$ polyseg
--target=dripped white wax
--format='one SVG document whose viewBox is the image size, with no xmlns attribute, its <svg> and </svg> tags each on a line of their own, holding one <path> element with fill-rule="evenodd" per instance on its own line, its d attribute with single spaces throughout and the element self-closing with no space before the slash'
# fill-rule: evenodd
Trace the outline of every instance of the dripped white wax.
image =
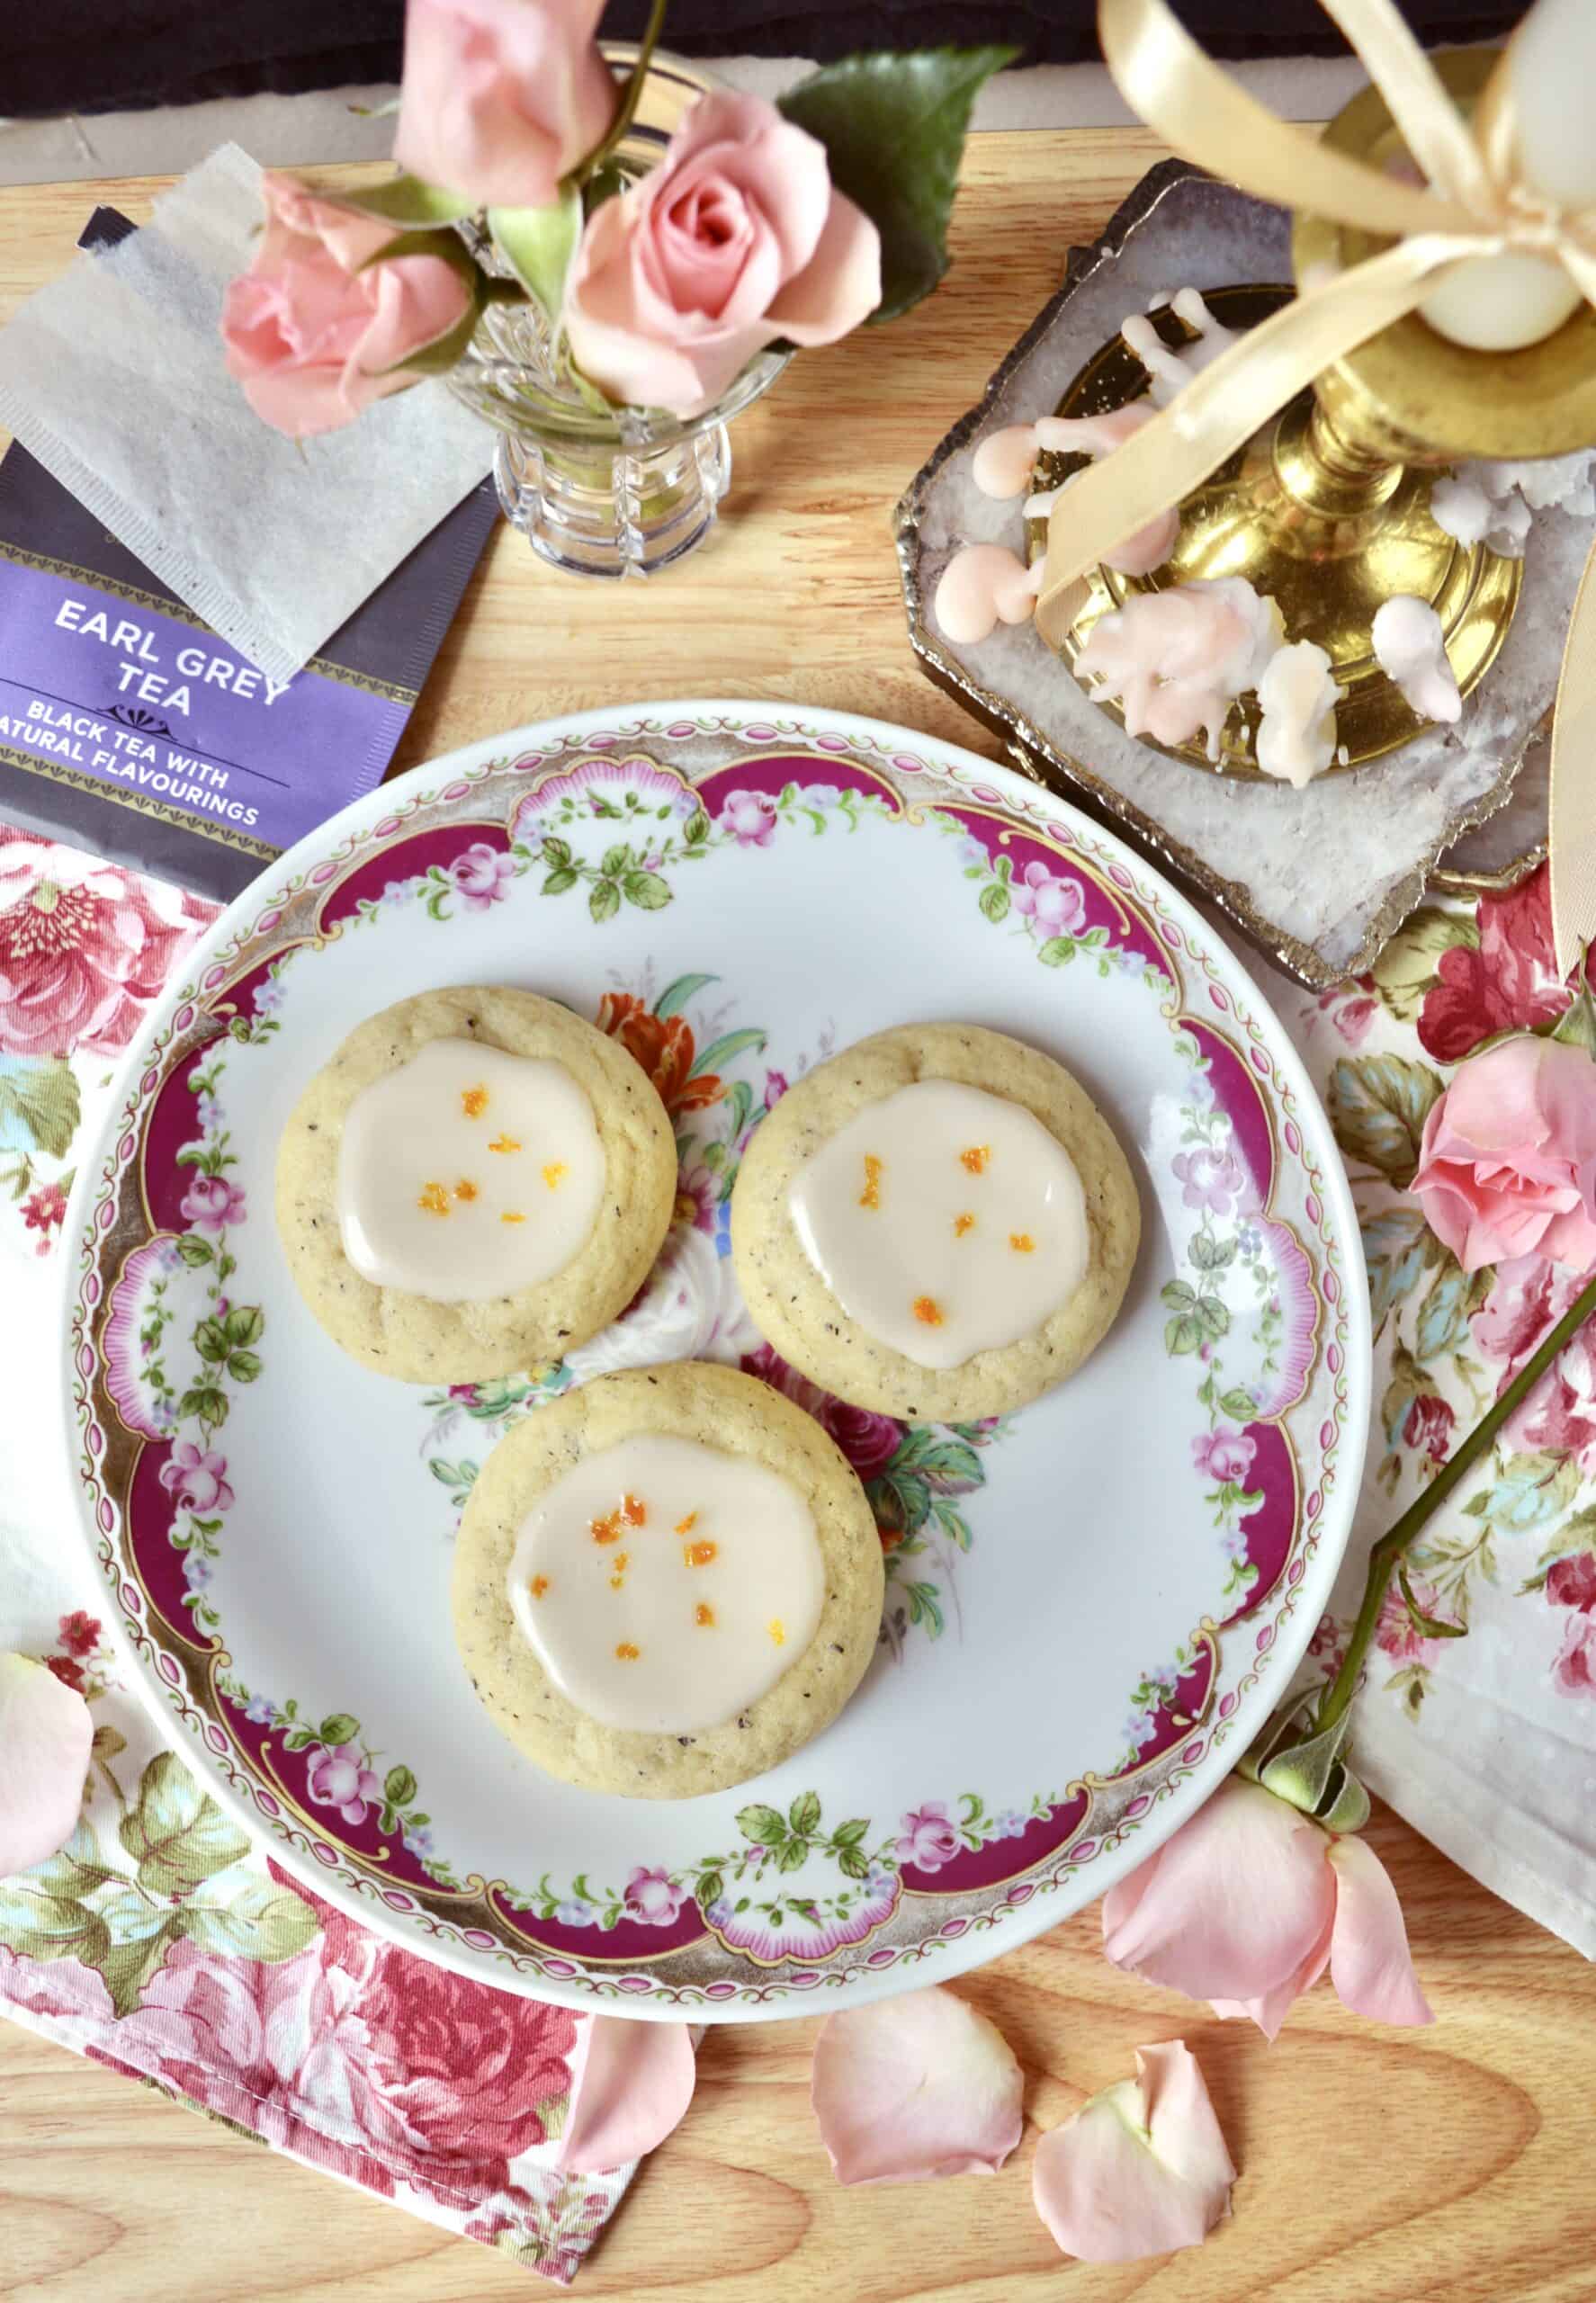
<svg viewBox="0 0 1596 2303">
<path fill-rule="evenodd" d="M 1037 1330 L 1077 1290 L 1088 1268 L 1090 1239 L 1083 1187 L 1069 1153 L 1030 1112 L 1008 1099 L 956 1081 L 926 1079 L 864 1107 L 800 1168 L 789 1195 L 790 1212 L 806 1255 L 846 1311 L 866 1332 L 925 1368 L 950 1370 L 983 1350 L 1002 1348 Z"/>
<path fill-rule="evenodd" d="M 767 1467 L 677 1435 L 650 1434 L 627 1438 L 585 1458 L 554 1483 L 523 1524 L 508 1573 L 507 1596 L 516 1624 L 558 1688 L 587 1716 L 616 1729 L 673 1734 L 701 1732 L 733 1717 L 770 1689 L 813 1640 L 825 1597 L 824 1564 L 811 1508 L 796 1486 Z"/>
<path fill-rule="evenodd" d="M 566 1267 L 592 1232 L 604 1194 L 605 1162 L 590 1102 L 578 1081 L 557 1062 L 524 1058 L 460 1037 L 435 1040 L 355 1096 L 345 1118 L 339 1155 L 337 1197 L 343 1246 L 351 1265 L 370 1282 L 445 1303 L 486 1300 L 540 1283 Z"/>
<path fill-rule="evenodd" d="M 1460 717 L 1462 699 L 1446 652 L 1444 633 L 1437 611 L 1428 603 L 1413 596 L 1395 596 L 1383 604 L 1372 620 L 1371 641 L 1377 661 L 1398 687 L 1410 706 L 1422 720 L 1453 723 Z"/>
<path fill-rule="evenodd" d="M 1331 660 L 1325 650 L 1307 641 L 1278 648 L 1256 684 L 1260 716 L 1255 747 L 1257 765 L 1261 771 L 1301 789 L 1329 766 L 1337 751 L 1335 712 L 1340 692 L 1331 675 Z"/>
<path fill-rule="evenodd" d="M 1078 677 L 1098 682 L 1098 695 L 1119 701 L 1127 734 L 1147 733 L 1162 745 L 1179 746 L 1203 730 L 1210 760 L 1219 757 L 1221 733 L 1233 700 L 1255 684 L 1261 668 L 1283 641 L 1284 628 L 1278 605 L 1239 578 L 1205 580 L 1133 596 L 1122 608 L 1098 619 L 1075 663 Z"/>
<path fill-rule="evenodd" d="M 1185 287 L 1170 300 L 1175 315 L 1195 332 L 1195 340 L 1174 349 L 1164 343 L 1150 318 L 1130 314 L 1122 324 L 1121 334 L 1126 345 L 1143 363 L 1151 377 L 1150 397 L 1155 408 L 1166 407 L 1187 383 L 1236 341 L 1236 334 L 1215 319 L 1199 291 Z"/>
<path fill-rule="evenodd" d="M 981 491 L 1000 500 L 1012 497 L 1025 490 L 1036 457 L 1042 453 L 1086 453 L 1095 461 L 1107 456 L 1143 427 L 1155 411 L 1145 399 L 1122 408 L 1079 418 L 1045 417 L 1029 426 L 1004 427 L 979 444 L 972 462 L 972 476 Z M 1145 524 L 1105 556 L 1103 564 L 1120 573 L 1142 577 L 1166 562 L 1179 533 L 1179 513 L 1174 506 Z M 1052 508 L 1057 490 L 1032 497 L 1025 506 L 1026 516 Z"/>
</svg>

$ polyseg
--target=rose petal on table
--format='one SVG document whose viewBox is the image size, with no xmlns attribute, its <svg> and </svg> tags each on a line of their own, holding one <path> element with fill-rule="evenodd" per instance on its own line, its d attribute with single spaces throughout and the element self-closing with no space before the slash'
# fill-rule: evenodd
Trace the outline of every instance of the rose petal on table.
<svg viewBox="0 0 1596 2303">
<path fill-rule="evenodd" d="M 1022 2132 L 1023 2074 L 1012 2051 L 994 2025 L 955 1994 L 935 1987 L 827 2018 L 817 2040 L 811 2075 L 811 2103 L 835 2174 L 845 2184 L 910 2182 L 970 2173 L 994 2173 L 1016 2146 Z"/>
<path fill-rule="evenodd" d="M 90 1758 L 94 1724 L 84 1697 L 58 1680 L 44 1664 L 16 1653 L 0 1655 L 0 1878 L 22 1872 L 56 1854 L 70 1836 L 77 1823 Z"/>
<path fill-rule="evenodd" d="M 1131 2261 L 1197 2245 L 1228 2210 L 1233 2167 L 1199 2067 L 1183 2042 L 1177 2040 L 1136 2050 L 1137 2076 L 1106 2089 L 1038 2143 L 1034 2166 L 1033 2196 L 1038 2215 L 1063 2252 L 1088 2262 Z"/>
<path fill-rule="evenodd" d="M 1325 1865 L 1326 1836 L 1310 1819 L 1257 1785 L 1233 1778 L 1147 1861 L 1105 1896 L 1102 1917 L 1104 1950 L 1112 1962 L 1197 1998 L 1240 2003 L 1269 2000 L 1301 1972 L 1325 1934 L 1332 1915 L 1335 1884 Z"/>
<path fill-rule="evenodd" d="M 1424 2026 L 1435 2020 L 1414 1972 L 1400 1904 L 1392 1882 L 1378 1857 L 1359 1837 L 1349 1835 L 1333 1841 L 1328 1859 L 1336 1876 L 1338 1896 L 1329 1957 L 1332 1984 L 1341 2003 L 1355 2012 L 1394 2025 Z"/>
<path fill-rule="evenodd" d="M 602 2173 L 644 2155 L 674 2131 L 691 2103 L 695 2080 L 695 2055 L 687 2025 L 593 2016 L 578 2038 L 572 2063 L 571 2096 L 556 2164 L 561 2173 Z"/>
</svg>

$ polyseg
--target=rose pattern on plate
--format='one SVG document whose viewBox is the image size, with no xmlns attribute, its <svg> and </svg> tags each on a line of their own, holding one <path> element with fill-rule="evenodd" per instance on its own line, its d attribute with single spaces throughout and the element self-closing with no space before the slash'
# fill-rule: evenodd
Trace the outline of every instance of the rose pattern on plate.
<svg viewBox="0 0 1596 2303">
<path fill-rule="evenodd" d="M 628 892 L 624 882 L 632 868 L 664 878 L 663 866 L 680 865 L 688 846 L 749 858 L 748 869 L 762 869 L 758 839 L 739 841 L 732 834 L 722 835 L 715 825 L 729 799 L 740 791 L 760 793 L 775 802 L 777 827 L 773 845 L 806 828 L 810 837 L 823 837 L 829 826 L 846 824 L 851 830 L 873 814 L 895 821 L 903 812 L 903 801 L 890 779 L 869 766 L 866 760 L 841 759 L 823 781 L 806 761 L 799 775 L 740 777 L 733 771 L 717 771 L 693 814 L 670 805 L 671 786 L 693 790 L 669 770 L 657 770 L 666 788 L 653 795 L 663 836 L 637 821 L 646 793 L 634 792 L 637 807 L 628 805 L 629 785 L 614 775 L 589 778 L 578 794 L 573 788 L 554 798 L 546 811 L 526 804 L 551 788 L 560 776 L 551 773 L 539 775 L 511 801 L 515 837 L 508 843 L 513 869 L 493 866 L 490 892 L 486 867 L 471 852 L 480 845 L 498 857 L 507 852 L 503 835 L 454 839 L 452 847 L 440 833 L 425 834 L 442 860 L 407 875 L 396 843 L 390 876 L 381 877 L 381 847 L 399 827 L 425 820 L 430 799 L 404 799 L 393 819 L 377 821 L 375 847 L 354 871 L 345 871 L 345 878 L 360 877 L 363 887 L 380 889 L 380 899 L 356 901 L 353 893 L 336 914 L 330 911 L 337 888 L 320 900 L 327 935 L 334 923 L 362 925 L 399 903 L 420 903 L 424 913 L 444 921 L 468 916 L 476 895 L 489 907 L 510 901 L 535 863 L 545 865 L 545 880 L 529 892 L 561 896 L 578 883 L 588 890 L 588 910 L 598 926 L 629 902 L 641 910 L 664 908 Z M 843 1836 L 847 1827 L 820 1831 L 818 1812 L 811 1825 L 805 1813 L 793 1818 L 818 1793 L 801 1795 L 789 1809 L 782 1843 L 786 1850 L 786 1888 L 769 1892 L 770 1849 L 755 1839 L 721 1857 L 673 1868 L 647 1858 L 623 1874 L 614 1887 L 600 1889 L 585 1877 L 562 1888 L 546 1882 L 516 1906 L 563 1927 L 620 1925 L 670 1931 L 665 1913 L 676 1897 L 678 1922 L 686 1916 L 688 1900 L 704 1911 L 698 1899 L 701 1886 L 707 1899 L 707 1929 L 728 1950 L 740 1950 L 754 1967 L 771 1959 L 776 1965 L 830 1956 L 865 1941 L 898 1902 L 896 1842 L 914 1833 L 911 1818 L 944 1806 L 950 1819 L 955 1816 L 963 1852 L 1021 1839 L 1035 1823 L 1059 1812 L 1059 1801 L 1052 1797 L 1033 1798 L 1028 1813 L 1011 1803 L 988 1807 L 980 1793 L 959 1794 L 956 1800 L 925 1800 L 893 1824 L 873 1832 L 867 1821 L 856 1842 Z M 1011 859 L 1005 853 L 993 861 L 985 798 L 976 784 L 977 804 L 972 811 L 955 792 L 961 813 L 947 807 L 921 807 L 908 820 L 937 833 L 957 835 L 960 870 L 983 879 L 977 894 L 982 919 L 1000 927 L 1007 919 L 1010 934 L 1023 940 L 1042 965 L 1062 966 L 1080 953 L 1093 955 L 1096 971 L 1104 977 L 1121 975 L 1132 985 L 1144 987 L 1157 999 L 1161 1014 L 1171 1015 L 1168 994 L 1176 981 L 1160 938 L 1167 939 L 1170 950 L 1190 950 L 1200 981 L 1217 981 L 1210 962 L 1166 916 L 1158 891 L 1136 890 L 1145 913 L 1123 905 L 1108 892 L 1109 906 L 1117 906 L 1121 926 L 1083 927 L 1080 935 L 1042 934 L 1074 918 L 1074 898 L 1068 892 L 1043 892 L 1043 881 L 1029 871 L 1039 855 L 1048 881 L 1088 887 L 1087 866 L 1076 869 L 1072 845 L 1069 853 L 1054 839 L 1050 827 L 1018 840 Z M 726 1036 L 722 1022 L 702 1020 L 694 995 L 709 979 L 677 980 L 655 999 L 646 972 L 616 990 L 644 1004 L 655 1021 L 668 1025 L 674 1002 L 693 1035 L 693 1055 L 684 1065 L 682 1035 L 666 1030 L 659 1035 L 659 1046 L 677 1050 L 674 1075 L 677 1080 L 712 1075 L 726 1086 L 726 1094 L 698 1109 L 681 1112 L 681 1197 L 672 1243 L 680 1236 L 686 1259 L 703 1268 L 703 1258 L 713 1258 L 715 1264 L 724 1263 L 724 1199 L 749 1131 L 787 1084 L 783 1069 L 765 1064 L 748 1078 L 752 1058 L 763 1053 L 763 1033 L 749 1031 L 748 1064 L 715 1051 L 716 1038 Z M 382 1811 L 363 1777 L 381 1778 L 385 1795 L 397 1774 L 406 1790 L 408 1770 L 372 1747 L 348 1716 L 301 1712 L 291 1701 L 281 1703 L 235 1682 L 226 1692 L 240 1716 L 255 1725 L 296 1727 L 307 1739 L 296 1756 L 302 1761 L 313 1747 L 329 1759 L 318 1766 L 318 1779 L 327 1797 L 325 1806 L 312 1802 L 318 1829 L 327 1829 L 327 1861 L 345 1825 L 337 1806 L 360 1804 L 369 1811 L 363 1829 L 369 1831 L 381 1824 Z M 1151 1799 L 1166 1799 L 1209 1747 L 1225 1739 L 1224 1715 L 1160 1761 L 1153 1788 L 1133 1803 L 1131 1815 L 1098 1837 L 1089 1840 L 1071 1825 L 1081 1843 L 1078 1860 L 1065 1844 L 1045 1867 L 1028 1867 L 1022 1857 L 1010 1878 L 1027 1872 L 1029 1883 L 999 1894 L 995 1903 L 989 1893 L 968 1920 L 957 1922 L 981 1930 L 992 1925 L 1009 1904 L 1073 1877 L 1089 1859 L 1137 1829 L 1137 1817 Z M 468 1386 L 426 1397 L 426 1410 L 436 1421 L 452 1419 L 452 1430 L 488 1441 L 494 1425 L 536 1404 L 540 1392 L 562 1380 L 560 1371 L 540 1371 L 507 1387 Z M 435 1882 L 449 1878 L 446 1864 L 435 1853 L 429 1824 L 417 1816 L 412 1798 L 402 1815 L 391 1800 L 394 1822 L 402 1831 L 413 1824 L 405 1845 Z M 227 1147 L 219 1142 L 226 1128 L 215 1082 L 196 1090 L 201 1153 Z M 675 2004 L 724 1997 L 728 1992 L 755 1997 L 785 1992 L 790 1986 L 778 1981 L 749 1991 L 727 1982 L 701 1992 L 671 1985 L 668 1994 Z M 537 1964 L 561 1981 L 575 1977 L 584 1991 L 614 1992 L 615 1985 L 601 1973 L 588 1976 L 568 1961 L 530 1961 L 519 1956 L 518 1965 Z M 256 1027 L 274 1025 L 277 1000 L 258 999 L 254 1017 L 236 1017 L 227 1026 L 232 1039 L 247 1044 Z M 502 761 L 469 770 L 443 797 L 452 803 L 507 772 Z M 1017 865 L 1035 900 L 1028 908 L 1010 901 L 1000 917 L 997 900 L 983 901 L 997 885 L 1007 888 Z M 1316 1267 L 1314 1258 L 1331 1249 L 1331 1235 L 1314 1202 L 1312 1254 L 1302 1254 L 1303 1269 L 1311 1277 Z M 574 881 L 549 888 L 547 881 L 572 866 L 548 852 L 549 820 L 558 815 L 560 826 L 551 834 L 576 859 Z M 890 1435 L 860 1426 L 854 1441 L 866 1460 L 879 1460 Z M 450 1469 L 456 1476 L 445 1483 L 457 1502 L 468 1486 L 478 1447 Z M 1339 1440 L 1342 1412 L 1337 1406 L 1323 1428 L 1319 1460 L 1329 1461 Z M 335 1871 L 345 1895 L 375 1892 L 359 1872 L 341 1864 Z M 203 1226 L 191 1223 L 181 1237 L 202 1251 L 217 1247 L 228 1253 L 225 1232 L 215 1243 Z M 1233 1677 L 1240 1690 L 1257 1684 L 1265 1650 L 1264 1637 L 1257 1640 L 1260 1661 L 1249 1662 Z M 345 863 L 372 847 L 370 829 L 353 834 L 338 853 Z M 218 1282 L 207 1317 L 223 1323 L 234 1305 Z M 181 1433 L 203 1453 L 219 1453 L 211 1445 L 215 1427 L 187 1428 Z M 740 1358 L 758 1347 L 756 1339 L 724 1336 L 722 1357 Z M 393 1911 L 415 1908 L 400 1889 L 398 1875 L 388 1874 L 390 1885 L 385 1898 Z M 1269 1218 L 1260 1218 L 1258 1240 L 1248 1248 L 1256 1259 L 1267 1261 Z M 924 1945 L 895 1943 L 884 1955 L 889 1960 L 923 1956 Z M 622 1335 L 630 1319 L 640 1324 L 651 1290 L 610 1333 Z M 428 1919 L 434 1931 L 461 1937 L 445 1913 Z M 467 1937 L 472 1950 L 486 1950 L 490 1940 L 478 1929 Z M 623 766 L 632 773 L 630 762 L 593 762 L 587 754 L 571 766 Z M 713 1894 L 714 1875 L 704 1870 L 706 1862 L 722 1865 L 720 1886 L 727 1891 Z M 306 945 L 302 941 L 271 962 L 276 969 Z M 965 1438 L 973 1451 L 992 1434 L 973 1431 Z M 926 1842 L 925 1851 L 933 1862 L 939 1862 L 941 1841 Z M 701 814 L 707 828 L 690 843 L 686 839 Z M 334 877 L 331 867 L 321 866 L 315 876 L 318 884 Z M 223 1376 L 215 1384 L 226 1397 L 230 1379 L 223 1363 Z M 303 1848 L 309 1844 L 298 1831 L 282 1833 Z M 625 834 L 616 829 L 617 818 L 633 820 Z M 1256 1050 L 1262 1044 L 1254 1025 L 1247 1025 Z M 229 949 L 243 953 L 248 936 L 240 936 Z M 234 1783 L 244 1788 L 248 1778 L 231 1770 Z M 876 1478 L 894 1470 L 894 1452 Z M 915 1465 L 898 1462 L 895 1468 L 913 1474 Z M 1282 1364 L 1281 1382 L 1289 1379 L 1289 1358 Z M 1275 1309 L 1289 1327 L 1289 1306 Z M 1201 1082 L 1194 1080 L 1193 1095 L 1201 1103 Z M 674 839 L 677 849 L 667 856 L 664 845 Z M 659 1915 L 641 1917 L 644 1903 Z M 1129 890 L 1135 882 L 1126 874 L 1121 883 Z M 795 1060 L 786 1060 L 785 1074 L 797 1068 Z M 1285 1089 L 1285 1109 L 1291 1110 L 1289 1089 Z M 637 1009 L 616 1011 L 635 1019 Z M 1288 1599 L 1278 1620 L 1291 1611 Z M 628 856 L 615 856 L 614 849 L 625 848 Z M 231 1344 L 224 1325 L 220 1340 Z M 829 1942 L 831 1949 L 823 1953 L 818 1946 Z M 1100 895 L 1089 899 L 1100 910 Z M 1215 990 L 1215 1005 L 1225 1005 Z M 345 1770 L 353 1770 L 353 1781 L 345 1781 Z M 213 966 L 212 974 L 220 979 L 222 971 Z"/>
</svg>

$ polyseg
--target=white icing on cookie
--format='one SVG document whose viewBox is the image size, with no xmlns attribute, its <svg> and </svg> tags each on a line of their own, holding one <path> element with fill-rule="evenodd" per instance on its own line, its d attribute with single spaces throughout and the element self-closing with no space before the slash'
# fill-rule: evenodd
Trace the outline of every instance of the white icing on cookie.
<svg viewBox="0 0 1596 2303">
<path fill-rule="evenodd" d="M 551 1278 L 571 1260 L 590 1236 L 605 1194 L 605 1161 L 590 1101 L 578 1080 L 558 1062 L 521 1057 L 462 1038 L 440 1038 L 359 1093 L 345 1116 L 339 1158 L 337 1203 L 344 1251 L 357 1272 L 372 1283 L 447 1304 L 498 1297 Z"/>
<path fill-rule="evenodd" d="M 767 1693 L 814 1638 L 826 1593 L 823 1558 L 811 1508 L 797 1486 L 765 1466 L 676 1435 L 646 1434 L 587 1456 L 548 1490 L 522 1527 L 508 1573 L 508 1598 L 517 1625 L 557 1688 L 590 1717 L 615 1729 L 689 1734 L 724 1724 Z"/>
<path fill-rule="evenodd" d="M 1089 1237 L 1084 1191 L 1075 1164 L 1050 1132 L 1020 1105 L 958 1082 L 928 1079 L 902 1089 L 861 1110 L 798 1170 L 788 1203 L 804 1252 L 849 1316 L 872 1336 L 926 1368 L 947 1370 L 1034 1332 L 1074 1294 L 1088 1270 Z"/>
</svg>

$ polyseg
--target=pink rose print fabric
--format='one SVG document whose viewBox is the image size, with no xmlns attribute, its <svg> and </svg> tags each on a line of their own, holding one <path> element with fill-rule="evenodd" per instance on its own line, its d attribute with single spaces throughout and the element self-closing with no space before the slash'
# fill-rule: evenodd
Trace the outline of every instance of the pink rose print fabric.
<svg viewBox="0 0 1596 2303">
<path fill-rule="evenodd" d="M 1508 890 L 1467 901 L 1428 901 L 1363 979 L 1287 1006 L 1292 1030 L 1331 1116 L 1362 1222 L 1375 1332 L 1375 1419 L 1355 1540 L 1310 1657 L 1314 1672 L 1335 1670 L 1356 1609 L 1368 1545 L 1453 1457 L 1488 1402 L 1505 1391 L 1572 1302 L 1596 1253 L 1596 1067 L 1580 1045 L 1547 1037 L 1583 987 L 1556 970 L 1546 866 Z M 1360 1770 L 1373 1789 L 1494 1890 L 1596 1957 L 1596 1816 L 1586 1788 L 1596 1769 L 1596 1322 L 1574 1339 L 1511 1417 L 1495 1448 L 1429 1524 L 1383 1607 L 1355 1727 Z M 1194 1150 L 1184 1181 L 1188 1205 L 1224 1196 L 1232 1181 Z"/>
<path fill-rule="evenodd" d="M 115 1066 L 165 983 L 191 956 L 214 908 L 134 874 L 0 824 L 0 1394 L 16 1422 L 0 1428 L 8 1492 L 0 1529 L 0 1648 L 34 1656 L 89 1704 L 94 1732 L 84 1809 L 68 1852 L 5 1884 L 0 1901 L 0 2012 L 63 2045 L 236 2123 L 270 2145 L 564 2284 L 574 2277 L 624 2191 L 632 2172 L 565 2177 L 555 2165 L 576 2042 L 586 2018 L 470 1982 L 386 1943 L 299 1889 L 202 1797 L 121 1679 L 91 1589 L 60 1533 L 58 1496 L 8 1434 L 46 1416 L 56 1363 L 39 1340 L 55 1333 L 58 1249 L 80 1145 L 113 1094 Z M 133 1915 L 147 1905 L 117 1826 L 144 1799 L 192 1817 L 194 1886 L 171 1895 L 143 1936 Z M 178 1439 L 158 1475 L 175 1508 L 216 1522 L 235 1505 L 225 1432 L 210 1447 Z M 384 1791 L 356 1745 L 325 1744 L 309 1754 L 310 1798 L 357 1823 Z M 190 1172 L 180 1216 L 196 1239 L 217 1242 L 256 1214 L 232 1175 Z M 455 866 L 459 896 L 474 910 L 503 900 L 512 861 L 482 842 Z M 668 1925 L 679 1896 L 667 1877 L 638 1872 L 626 1888 L 629 1916 Z M 75 1904 L 85 1959 L 60 1955 L 59 1925 Z M 209 1564 L 194 1553 L 188 1584 L 198 1591 Z"/>
</svg>

